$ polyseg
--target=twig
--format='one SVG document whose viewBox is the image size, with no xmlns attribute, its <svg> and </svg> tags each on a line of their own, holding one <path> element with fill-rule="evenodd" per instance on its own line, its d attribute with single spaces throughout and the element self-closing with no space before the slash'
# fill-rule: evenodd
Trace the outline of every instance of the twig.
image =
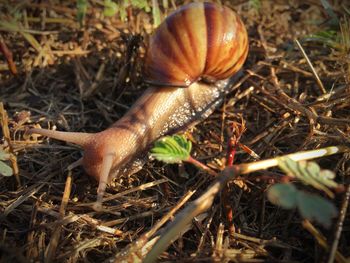
<svg viewBox="0 0 350 263">
<path fill-rule="evenodd" d="M 210 227 L 212 223 L 213 219 L 214 216 L 217 211 L 218 207 L 219 206 L 214 206 L 210 215 L 208 218 L 207 222 L 206 222 L 204 231 L 202 231 L 202 234 L 199 243 L 197 247 L 197 251 L 193 255 L 195 256 L 200 254 L 202 250 L 205 243 L 206 238 L 210 233 Z"/>
<path fill-rule="evenodd" d="M 238 165 L 242 174 L 246 174 L 260 170 L 270 168 L 278 165 L 278 161 L 282 158 L 289 158 L 293 160 L 293 161 L 297 161 L 308 160 L 340 153 L 350 151 L 350 148 L 343 146 L 332 146 L 328 147 L 314 150 L 306 151 L 299 152 L 278 157 L 260 161 L 244 164 Z"/>
<path fill-rule="evenodd" d="M 200 169 L 205 171 L 212 176 L 216 177 L 217 175 L 218 177 L 218 173 L 217 173 L 209 167 L 198 161 L 190 156 L 188 160 L 186 161 L 192 164 Z"/>
<path fill-rule="evenodd" d="M 222 259 L 223 255 L 224 245 L 224 231 L 225 229 L 223 224 L 221 223 L 220 222 L 217 232 L 217 236 L 214 249 L 213 256 L 216 260 L 218 260 Z"/>
<path fill-rule="evenodd" d="M 21 187 L 21 183 L 19 175 L 19 170 L 17 162 L 17 158 L 14 152 L 14 151 L 11 140 L 10 133 L 8 125 L 8 116 L 6 110 L 5 110 L 2 102 L 0 102 L 0 123 L 2 127 L 2 131 L 3 135 L 4 138 L 7 143 L 10 154 L 10 159 L 12 166 L 13 173 L 16 179 L 18 188 L 19 187 Z"/>
<path fill-rule="evenodd" d="M 110 262 L 120 262 L 124 260 L 129 260 L 135 257 L 135 254 L 138 254 L 139 250 L 144 247 L 146 243 L 151 242 L 147 240 L 151 237 L 169 220 L 174 217 L 174 214 L 196 193 L 198 188 L 205 182 L 206 182 L 206 178 L 202 178 L 193 188 L 188 191 L 170 211 L 160 220 L 147 232 L 140 237 L 136 242 L 134 242 L 125 249 L 116 255 Z M 142 256 L 137 256 L 143 258 L 144 256 L 140 255 Z M 149 251 L 151 247 L 147 250 Z"/>
<path fill-rule="evenodd" d="M 12 74 L 15 75 L 17 74 L 17 69 L 13 59 L 13 55 L 9 48 L 7 46 L 4 40 L 0 34 L 0 52 L 2 52 L 6 59 L 7 60 L 8 66 Z"/>
<path fill-rule="evenodd" d="M 239 175 L 239 170 L 236 165 L 231 167 L 226 168 L 222 173 L 208 188 L 203 195 L 194 201 L 183 210 L 176 216 L 175 220 L 168 225 L 164 233 L 161 237 L 155 244 L 152 249 L 147 255 L 143 262 L 145 263 L 156 262 L 158 256 L 167 248 L 169 244 L 177 238 L 181 230 L 188 224 L 189 224 L 194 217 L 202 213 L 211 207 L 214 200 L 217 194 L 222 188 L 228 180 L 232 179 Z"/>
<path fill-rule="evenodd" d="M 305 229 L 314 237 L 320 246 L 327 250 L 329 249 L 328 244 L 327 246 L 326 238 L 311 224 L 308 220 L 304 220 L 302 224 Z M 346 263 L 348 262 L 344 256 L 338 251 L 336 251 L 335 256 L 336 261 L 340 263 Z"/>
<path fill-rule="evenodd" d="M 313 74 L 322 93 L 323 94 L 327 93 L 326 92 L 326 90 L 316 71 L 308 57 L 305 51 L 298 40 L 296 38 L 295 41 L 300 51 L 301 51 L 309 66 L 312 71 Z"/>
<path fill-rule="evenodd" d="M 263 228 L 265 221 L 266 204 L 266 196 L 267 195 L 263 194 L 261 200 L 261 207 L 262 205 L 261 212 L 259 226 L 258 237 L 262 237 L 263 232 Z"/>
<path fill-rule="evenodd" d="M 68 216 L 62 217 L 59 213 L 51 209 L 46 208 L 42 207 L 38 207 L 38 212 L 44 213 L 51 216 L 56 218 L 58 220 L 53 223 L 58 223 L 63 226 L 74 222 L 78 222 L 78 224 L 90 225 L 91 227 L 99 231 L 110 234 L 116 236 L 120 236 L 123 232 L 116 228 L 112 228 L 102 225 L 99 220 L 97 220 L 93 218 L 86 214 L 77 215 L 71 212 Z M 40 224 L 40 227 L 46 227 L 51 228 L 52 223 L 46 223 L 48 224 L 43 223 L 45 224 Z"/>
<path fill-rule="evenodd" d="M 317 117 L 318 117 L 316 113 L 313 112 L 309 109 L 300 104 L 296 99 L 292 98 L 286 94 L 283 90 L 280 85 L 274 68 L 271 68 L 270 73 L 271 71 L 273 87 L 280 97 L 286 101 L 286 106 L 297 112 L 299 112 L 303 114 L 310 120 L 310 124 L 311 126 L 315 124 L 316 122 Z"/>
<path fill-rule="evenodd" d="M 116 194 L 105 197 L 102 201 L 104 203 L 108 201 L 114 200 L 124 196 L 132 193 L 135 192 L 147 190 L 147 189 L 164 183 L 169 182 L 169 179 L 165 178 L 167 179 L 163 178 L 165 179 L 161 179 L 147 183 L 141 185 L 136 187 L 133 187 L 122 192 L 120 192 Z M 75 205 L 78 207 L 90 207 L 95 203 L 93 202 L 89 203 L 85 203 Z"/>
<path fill-rule="evenodd" d="M 341 209 L 339 215 L 340 213 L 336 227 L 336 230 L 334 235 L 334 239 L 330 250 L 329 255 L 327 262 L 330 263 L 334 262 L 334 258 L 336 257 L 337 251 L 338 246 L 342 230 L 343 230 L 343 225 L 345 218 L 349 202 L 350 196 L 350 183 L 347 187 Z"/>
<path fill-rule="evenodd" d="M 13 211 L 41 189 L 50 179 L 57 175 L 56 173 L 52 172 L 44 179 L 44 180 L 38 183 L 28 187 L 27 189 L 23 190 L 19 197 L 15 199 L 15 201 L 6 207 L 2 214 L 0 216 L 0 222 L 6 218 L 8 214 L 9 214 Z M 46 173 L 47 171 L 43 172 Z M 40 177 L 40 176 L 41 175 L 37 176 Z"/>
<path fill-rule="evenodd" d="M 29 245 L 26 249 L 26 256 L 28 260 L 35 257 L 34 255 L 35 253 L 34 244 L 35 246 L 34 238 L 35 234 L 34 227 L 37 221 L 38 203 L 38 201 L 34 203 L 32 210 L 30 222 L 29 227 L 29 229 L 32 229 L 28 232 L 27 239 L 27 244 L 29 244 Z"/>
<path fill-rule="evenodd" d="M 61 223 L 58 222 L 54 231 L 51 237 L 50 242 L 45 253 L 45 263 L 52 262 L 56 253 L 56 251 L 59 241 L 62 227 Z M 62 199 L 59 211 L 60 217 L 61 220 L 64 217 L 69 198 L 71 192 L 72 182 L 72 177 L 71 170 L 69 170 Z"/>
<path fill-rule="evenodd" d="M 104 75 L 104 73 L 106 66 L 107 63 L 106 62 L 102 62 L 96 74 L 95 79 L 91 85 L 82 95 L 83 98 L 85 99 L 92 95 L 97 89 Z"/>
</svg>

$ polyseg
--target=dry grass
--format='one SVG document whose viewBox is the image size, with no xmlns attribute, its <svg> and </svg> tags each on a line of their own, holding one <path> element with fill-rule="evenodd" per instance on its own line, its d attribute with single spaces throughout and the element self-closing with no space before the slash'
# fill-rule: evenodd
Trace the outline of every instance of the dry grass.
<svg viewBox="0 0 350 263">
<path fill-rule="evenodd" d="M 15 178 L 0 177 L 0 261 L 5 262 L 52 261 L 61 262 L 99 262 L 111 258 L 150 229 L 171 210 L 171 216 L 190 200 L 202 194 L 212 179 L 190 166 L 166 165 L 152 161 L 148 162 L 140 172 L 129 177 L 118 178 L 107 190 L 106 209 L 101 213 L 94 212 L 90 204 L 96 199 L 96 183 L 87 177 L 81 168 L 68 175 L 66 167 L 79 158 L 81 153 L 76 147 L 44 138 L 26 138 L 24 132 L 30 126 L 54 127 L 60 130 L 96 132 L 106 128 L 123 115 L 145 88 L 142 82 L 142 59 L 151 27 L 151 15 L 134 9 L 128 23 L 121 22 L 117 16 L 111 19 L 101 17 L 101 6 L 92 0 L 84 28 L 80 29 L 77 23 L 75 6 L 54 1 L 49 4 L 28 1 L 18 7 L 25 19 L 13 23 L 14 16 L 4 4 L 0 5 L 1 21 L 12 22 L 12 30 L 1 27 L 1 40 L 12 51 L 18 74 L 12 75 L 5 60 L 0 56 L 1 98 L 9 117 L 8 127 L 10 135 L 3 134 L 2 147 L 16 155 L 19 171 L 20 187 Z M 308 34 L 324 30 L 327 25 L 318 23 L 326 19 L 326 12 L 318 0 L 300 2 L 296 1 L 263 1 L 260 11 L 255 10 L 244 0 L 231 5 L 242 15 L 248 29 L 250 38 L 250 51 L 240 88 L 226 98 L 224 105 L 206 120 L 185 133 L 194 145 L 194 156 L 214 169 L 221 170 L 225 164 L 228 140 L 232 134 L 232 127 L 244 121 L 247 128 L 240 142 L 255 152 L 256 158 L 265 159 L 278 155 L 327 146 L 350 144 L 350 68 L 349 47 L 345 48 L 346 42 L 335 50 L 321 43 L 301 42 L 316 75 L 293 40 L 301 40 Z M 326 229 L 303 222 L 297 212 L 280 209 L 267 201 L 264 192 L 279 174 L 279 170 L 270 170 L 249 175 L 241 187 L 233 183 L 229 184 L 224 194 L 216 200 L 211 209 L 194 221 L 159 259 L 165 261 L 312 262 L 328 261 L 329 253 L 327 247 L 333 246 L 336 231 L 343 230 L 336 249 L 345 257 L 350 258 L 349 212 L 345 210 L 346 216 L 341 230 L 335 218 L 333 229 Z M 319 166 L 335 171 L 338 183 L 348 185 L 350 172 L 349 153 L 320 159 Z M 253 161 L 255 156 L 242 150 L 237 153 L 235 163 Z M 339 207 L 346 204 L 346 191 L 337 194 L 333 202 Z M 341 0 L 332 3 L 337 16 L 342 17 Z M 227 205 L 232 209 L 233 228 L 227 224 Z M 316 241 L 322 234 L 326 243 L 322 246 Z"/>
</svg>

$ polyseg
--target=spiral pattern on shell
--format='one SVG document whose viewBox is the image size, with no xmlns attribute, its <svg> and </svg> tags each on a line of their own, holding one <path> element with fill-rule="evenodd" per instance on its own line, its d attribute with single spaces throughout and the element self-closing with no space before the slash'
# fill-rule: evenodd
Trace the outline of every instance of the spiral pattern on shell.
<svg viewBox="0 0 350 263">
<path fill-rule="evenodd" d="M 201 80 L 214 81 L 227 78 L 237 72 L 243 64 L 247 56 L 248 50 L 248 39 L 247 32 L 243 23 L 237 14 L 230 8 L 213 3 L 206 2 L 204 3 L 193 3 L 185 5 L 180 8 L 167 17 L 163 23 L 159 26 L 151 37 L 146 56 L 145 66 L 146 82 L 150 84 L 172 86 L 187 86 L 196 81 Z"/>
</svg>

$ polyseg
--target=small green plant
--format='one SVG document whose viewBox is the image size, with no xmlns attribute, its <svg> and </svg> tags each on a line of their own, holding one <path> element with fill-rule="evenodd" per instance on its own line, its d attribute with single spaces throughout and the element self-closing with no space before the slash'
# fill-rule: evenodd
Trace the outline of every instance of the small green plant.
<svg viewBox="0 0 350 263">
<path fill-rule="evenodd" d="M 313 41 L 322 43 L 332 48 L 338 48 L 339 42 L 339 36 L 336 30 L 335 30 L 327 29 L 329 30 L 325 30 L 314 33 L 307 36 L 302 40 L 305 41 Z"/>
<path fill-rule="evenodd" d="M 344 16 L 340 18 L 337 15 L 334 11 L 330 3 L 326 0 L 320 0 L 327 14 L 330 19 L 328 19 L 321 24 L 327 25 L 325 29 L 320 31 L 313 34 L 307 35 L 302 41 L 308 41 L 319 42 L 324 44 L 332 48 L 341 53 L 340 56 L 348 54 L 350 47 L 350 21 L 349 17 L 350 15 L 350 10 L 346 8 L 346 5 L 342 6 L 344 12 Z"/>
<path fill-rule="evenodd" d="M 191 141 L 186 140 L 185 136 L 175 135 L 173 136 L 168 136 L 156 141 L 154 146 L 151 150 L 151 155 L 156 159 L 168 163 L 180 163 L 183 161 L 188 161 L 190 157 L 190 154 L 192 147 Z"/>
<path fill-rule="evenodd" d="M 259 11 L 261 7 L 261 1 L 259 0 L 249 0 L 249 7 L 250 7 L 255 10 Z"/>
<path fill-rule="evenodd" d="M 337 210 L 333 203 L 326 199 L 318 195 L 309 193 L 298 189 L 291 182 L 286 183 L 277 183 L 270 187 L 267 192 L 268 199 L 274 204 L 286 209 L 292 209 L 297 208 L 303 218 L 316 221 L 324 226 L 329 227 L 331 223 L 332 218 L 337 214 Z M 287 181 L 291 179 L 297 179 L 304 184 L 309 185 L 319 190 L 323 191 L 330 197 L 334 196 L 330 189 L 340 187 L 334 180 L 335 175 L 332 171 L 320 169 L 317 163 L 303 161 L 297 162 L 288 157 L 276 157 L 278 158 L 262 161 L 267 165 L 257 165 L 257 162 L 248 164 L 237 165 L 238 169 L 236 169 L 240 174 L 268 168 L 277 165 L 285 172 Z M 173 163 L 188 162 L 208 172 L 212 175 L 217 176 L 217 173 L 191 156 L 192 143 L 183 136 L 175 135 L 165 137 L 156 142 L 154 147 L 151 150 L 151 156 L 156 159 L 168 163 Z"/>
<path fill-rule="evenodd" d="M 137 9 L 143 10 L 148 13 L 152 11 L 153 21 L 153 26 L 157 26 L 161 23 L 161 18 L 159 6 L 157 0 L 153 0 L 151 6 L 147 0 L 123 0 L 117 1 L 109 0 L 105 0 L 101 3 L 103 6 L 103 13 L 105 17 L 112 17 L 119 13 L 119 16 L 122 21 L 126 21 L 127 17 L 127 9 L 130 7 Z M 85 18 L 89 5 L 88 0 L 77 0 L 77 20 L 81 27 L 84 23 Z M 167 1 L 163 1 L 163 5 L 166 9 L 168 5 Z"/>
<path fill-rule="evenodd" d="M 318 164 L 314 162 L 304 162 L 306 161 L 296 162 L 288 158 L 279 158 L 278 163 L 279 167 L 289 176 L 297 179 L 307 185 L 310 185 L 317 189 L 325 192 L 329 197 L 334 197 L 333 193 L 331 192 L 329 188 L 336 188 L 339 186 L 334 180 L 335 175 L 332 171 L 328 170 L 321 170 Z"/>
<path fill-rule="evenodd" d="M 305 192 L 296 188 L 293 184 L 289 183 L 280 183 L 272 185 L 267 192 L 267 196 L 270 202 L 283 208 L 287 209 L 291 209 L 298 208 L 300 213 L 303 218 L 316 221 L 327 227 L 331 226 L 331 219 L 337 214 L 337 210 L 333 204 L 326 199 L 318 195 Z"/>
<path fill-rule="evenodd" d="M 80 26 L 82 27 L 84 23 L 85 18 L 88 6 L 88 0 L 77 0 L 77 19 L 78 21 Z"/>
<path fill-rule="evenodd" d="M 321 3 L 327 14 L 330 19 L 328 22 L 329 25 L 337 25 L 339 24 L 339 20 L 331 5 L 328 1 L 329 0 L 320 0 Z"/>
<path fill-rule="evenodd" d="M 114 2 L 111 0 L 105 0 L 104 3 L 104 15 L 108 17 L 114 16 L 119 10 L 119 6 Z M 125 8 L 124 11 L 123 16 L 126 16 Z"/>
<path fill-rule="evenodd" d="M 13 175 L 13 171 L 11 167 L 4 162 L 7 161 L 10 159 L 11 155 L 0 149 L 0 174 L 4 176 L 8 177 Z"/>
</svg>

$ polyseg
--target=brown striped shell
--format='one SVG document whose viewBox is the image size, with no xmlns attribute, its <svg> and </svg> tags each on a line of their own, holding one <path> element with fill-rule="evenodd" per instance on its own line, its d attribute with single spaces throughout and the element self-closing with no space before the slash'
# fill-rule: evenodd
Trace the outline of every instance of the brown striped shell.
<svg viewBox="0 0 350 263">
<path fill-rule="evenodd" d="M 243 64 L 246 58 L 248 51 L 248 36 L 244 25 L 236 13 L 227 7 L 212 3 L 207 2 L 203 3 L 191 3 L 183 6 L 168 16 L 165 20 L 157 29 L 151 37 L 146 57 L 145 66 L 146 82 L 151 84 L 173 86 L 188 86 L 192 83 L 199 80 L 214 81 L 227 78 L 237 72 Z"/>
</svg>

